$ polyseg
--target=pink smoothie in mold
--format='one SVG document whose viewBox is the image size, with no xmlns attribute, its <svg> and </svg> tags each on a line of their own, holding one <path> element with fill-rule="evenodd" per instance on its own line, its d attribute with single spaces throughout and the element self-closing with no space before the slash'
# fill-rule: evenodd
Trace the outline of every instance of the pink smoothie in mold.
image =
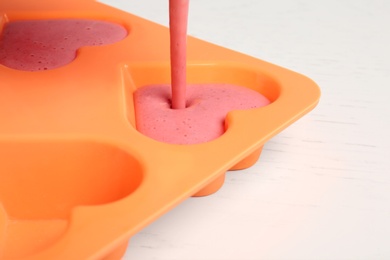
<svg viewBox="0 0 390 260">
<path fill-rule="evenodd" d="M 52 20 L 24 20 L 7 22 L 3 30 L 0 39 L 0 63 L 8 67 L 19 70 L 30 71 L 48 70 L 63 66 L 71 62 L 75 59 L 77 49 L 84 46 L 93 46 L 111 44 L 119 41 L 125 38 L 127 34 L 127 30 L 120 25 L 113 23 L 104 21 L 81 19 L 54 19 Z"/>
<path fill-rule="evenodd" d="M 228 112 L 234 110 L 250 109 L 264 106 L 270 103 L 268 99 L 259 93 L 249 88 L 228 84 L 186 84 L 186 34 L 189 0 L 170 0 L 170 29 L 171 51 L 171 85 L 155 85 L 143 86 L 135 91 L 134 98 L 136 124 L 137 130 L 149 137 L 162 142 L 176 144 L 194 144 L 208 142 L 221 136 L 226 131 L 224 122 Z"/>
<path fill-rule="evenodd" d="M 219 137 L 225 132 L 224 121 L 228 112 L 234 110 L 249 109 L 264 106 L 270 104 L 269 100 L 257 92 L 251 89 L 229 84 L 187 84 L 186 108 L 182 109 L 171 109 L 171 91 L 169 85 L 151 85 L 140 88 L 134 93 L 134 96 L 137 130 L 149 137 L 162 142 L 176 144 L 192 144 L 208 142 Z"/>
</svg>

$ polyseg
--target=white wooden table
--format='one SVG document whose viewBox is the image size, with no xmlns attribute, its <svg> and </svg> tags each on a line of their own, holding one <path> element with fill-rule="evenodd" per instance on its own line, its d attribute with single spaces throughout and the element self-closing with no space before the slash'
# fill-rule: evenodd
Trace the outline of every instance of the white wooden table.
<svg viewBox="0 0 390 260">
<path fill-rule="evenodd" d="M 265 147 L 258 163 L 248 170 L 228 173 L 226 182 L 222 189 L 212 196 L 201 198 L 190 198 L 133 237 L 124 260 L 231 260 L 268 259 L 390 259 L 390 133 L 390 1 L 381 0 L 329 0 L 325 1 L 291 0 L 262 1 L 258 0 L 193 0 L 190 4 L 189 34 L 196 37 L 236 50 L 307 75 L 318 83 L 322 91 L 322 97 L 317 108 L 268 142 Z M 100 0 L 103 2 L 164 25 L 168 25 L 168 0 Z"/>
</svg>

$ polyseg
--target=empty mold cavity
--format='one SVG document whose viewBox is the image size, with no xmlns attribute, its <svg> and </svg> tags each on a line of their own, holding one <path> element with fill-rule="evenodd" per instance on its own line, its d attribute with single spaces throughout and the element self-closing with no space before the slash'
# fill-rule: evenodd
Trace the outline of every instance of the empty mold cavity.
<svg viewBox="0 0 390 260">
<path fill-rule="evenodd" d="M 222 93 L 221 91 L 207 90 L 210 94 L 210 98 L 206 97 L 203 100 L 204 108 L 197 107 L 198 100 L 188 100 L 188 107 L 183 110 L 169 110 L 170 95 L 169 91 L 170 75 L 170 69 L 169 65 L 159 64 L 141 64 L 143 65 L 130 66 L 124 72 L 127 105 L 129 122 L 142 133 L 157 140 L 164 142 L 181 144 L 200 143 L 210 141 L 223 134 L 224 128 L 223 118 L 216 120 L 210 117 L 211 121 L 207 123 L 208 130 L 203 131 L 203 126 L 196 125 L 195 121 L 204 120 L 204 116 L 197 114 L 197 110 L 206 108 L 210 110 L 210 116 L 214 110 L 226 111 L 226 108 L 218 105 L 228 102 L 232 102 L 233 106 L 243 107 L 254 100 L 245 101 L 249 94 L 243 94 L 234 90 L 227 86 L 226 93 Z M 220 87 L 224 85 L 229 85 L 239 86 L 239 89 L 246 88 L 257 92 L 263 95 L 271 102 L 275 101 L 279 95 L 279 86 L 273 79 L 253 69 L 237 64 L 196 64 L 194 65 L 189 65 L 187 71 L 187 81 L 190 88 L 192 84 L 209 85 L 214 85 Z M 149 85 L 165 85 L 165 90 L 161 87 L 155 87 L 149 90 L 155 93 L 161 90 L 159 94 L 160 102 L 156 102 L 153 93 L 143 95 L 149 101 L 135 106 L 134 101 L 138 102 L 139 95 L 136 90 Z M 145 126 L 143 118 L 136 118 L 143 114 L 148 114 L 139 111 L 150 107 L 153 111 L 162 110 L 166 110 L 167 113 L 163 112 L 154 119 L 150 120 L 152 124 Z M 236 93 L 242 94 L 242 102 L 238 105 Z M 202 86 L 188 89 L 188 93 L 195 90 L 199 93 Z M 207 134 L 197 135 L 200 131 L 213 133 L 206 137 Z M 179 122 L 176 119 L 172 121 L 173 116 L 184 119 Z M 177 141 L 179 135 L 184 136 L 182 140 Z M 154 105 L 150 104 L 153 98 Z M 162 132 L 166 131 L 167 135 Z"/>
<path fill-rule="evenodd" d="M 143 175 L 140 164 L 134 157 L 120 149 L 109 145 L 90 142 L 21 142 L 19 143 L 1 143 L 0 148 L 0 206 L 0 258 L 22 257 L 40 251 L 53 243 L 61 237 L 66 230 L 71 212 L 74 207 L 100 205 L 117 201 L 129 195 L 142 183 Z"/>
<path fill-rule="evenodd" d="M 0 40 L 0 63 L 6 66 L 17 70 L 30 71 L 51 70 L 63 66 L 70 63 L 76 58 L 77 50 L 84 46 L 97 46 L 111 44 L 119 41 L 123 39 L 127 36 L 127 31 L 123 26 L 111 22 L 87 19 L 76 19 L 54 19 L 32 20 L 20 20 L 4 22 Z"/>
</svg>

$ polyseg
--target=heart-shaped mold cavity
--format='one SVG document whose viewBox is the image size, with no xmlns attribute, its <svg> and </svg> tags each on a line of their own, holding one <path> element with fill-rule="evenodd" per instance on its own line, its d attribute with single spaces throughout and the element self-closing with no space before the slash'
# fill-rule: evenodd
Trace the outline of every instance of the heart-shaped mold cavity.
<svg viewBox="0 0 390 260">
<path fill-rule="evenodd" d="M 158 141 L 175 144 L 194 144 L 208 142 L 220 137 L 225 131 L 225 118 L 230 111 L 258 108 L 270 104 L 269 100 L 257 92 L 244 87 L 228 84 L 188 84 L 186 88 L 187 95 L 187 107 L 182 109 L 172 109 L 170 99 L 171 93 L 171 89 L 169 85 L 149 85 L 138 89 L 134 94 L 137 128 L 140 132 Z"/>
<path fill-rule="evenodd" d="M 82 19 L 54 19 L 52 20 L 32 20 L 12 21 L 5 24 L 2 33 L 0 40 L 0 63 L 8 67 L 19 70 L 30 71 L 34 71 L 54 69 L 68 64 L 74 60 L 76 56 L 76 50 L 84 46 L 94 46 L 110 44 L 117 42 L 125 38 L 127 34 L 127 30 L 122 26 L 117 24 L 105 21 Z"/>
<path fill-rule="evenodd" d="M 22 257 L 40 251 L 53 243 L 61 237 L 66 230 L 72 209 L 78 206 L 101 205 L 117 201 L 129 195 L 142 183 L 143 175 L 140 164 L 134 157 L 120 149 L 109 145 L 91 142 L 42 142 L 11 142 L 1 143 L 0 156 L 0 202 L 3 206 L 0 211 L 0 238 L 5 242 L 0 244 L 0 258 Z"/>
<path fill-rule="evenodd" d="M 149 64 L 149 66 L 130 66 L 129 73 L 132 80 L 127 81 L 134 85 L 126 88 L 134 89 L 134 121 L 137 129 L 142 133 L 156 140 L 169 143 L 184 144 L 200 143 L 210 141 L 218 137 L 224 133 L 224 120 L 228 112 L 234 110 L 256 108 L 267 105 L 277 99 L 279 92 L 279 88 L 276 82 L 269 77 L 249 68 L 238 65 L 217 64 L 209 65 L 189 65 L 188 70 L 187 109 L 170 109 L 170 103 L 169 70 L 169 66 L 162 65 L 158 66 Z"/>
</svg>

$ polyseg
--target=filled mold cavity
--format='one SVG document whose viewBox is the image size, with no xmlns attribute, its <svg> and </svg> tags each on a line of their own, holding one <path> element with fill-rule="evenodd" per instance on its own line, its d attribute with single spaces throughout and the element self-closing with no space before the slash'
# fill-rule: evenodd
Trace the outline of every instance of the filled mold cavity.
<svg viewBox="0 0 390 260">
<path fill-rule="evenodd" d="M 70 142 L 3 142 L 0 146 L 0 204 L 0 237 L 4 236 L 0 245 L 0 258 L 16 258 L 35 253 L 57 241 L 66 231 L 73 207 L 81 206 L 91 206 L 111 203 L 131 195 L 141 184 L 143 177 L 142 167 L 138 161 L 128 153 L 111 145 L 91 142 Z"/>
<path fill-rule="evenodd" d="M 9 21 L 4 24 L 0 39 L 0 64 L 16 70 L 31 71 L 37 71 L 55 69 L 71 63 L 76 57 L 78 49 L 85 46 L 97 46 L 111 44 L 115 43 L 123 39 L 127 36 L 128 32 L 123 26 L 112 22 L 87 19 L 46 19 L 44 20 L 25 20 Z"/>
<path fill-rule="evenodd" d="M 131 80 L 127 81 L 130 86 L 126 86 L 126 92 L 132 94 L 132 99 L 128 105 L 129 114 L 134 116 L 131 121 L 139 132 L 158 141 L 175 144 L 193 144 L 211 141 L 222 135 L 225 131 L 225 119 L 228 112 L 234 110 L 243 110 L 257 108 L 268 105 L 277 99 L 279 95 L 279 88 L 276 82 L 262 73 L 243 66 L 235 65 L 203 65 L 190 65 L 187 70 L 187 80 L 186 109 L 171 109 L 171 96 L 169 66 L 162 65 L 158 66 L 131 66 L 128 70 Z"/>
</svg>

